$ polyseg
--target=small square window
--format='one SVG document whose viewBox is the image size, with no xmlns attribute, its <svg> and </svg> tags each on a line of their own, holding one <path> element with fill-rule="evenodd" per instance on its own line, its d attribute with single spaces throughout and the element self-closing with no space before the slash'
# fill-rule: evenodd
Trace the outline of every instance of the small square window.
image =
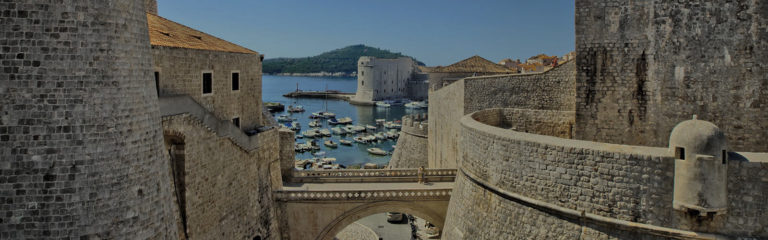
<svg viewBox="0 0 768 240">
<path fill-rule="evenodd" d="M 239 73 L 237 72 L 233 72 L 232 75 L 231 80 L 232 78 L 232 91 L 236 91 L 239 90 Z"/>
<path fill-rule="evenodd" d="M 680 147 L 676 147 L 675 150 L 675 158 L 678 159 L 685 160 L 685 152 L 684 148 Z"/>
<path fill-rule="evenodd" d="M 212 73 L 203 73 L 202 83 L 203 87 L 202 85 L 203 94 L 208 94 L 212 93 Z"/>
<path fill-rule="evenodd" d="M 240 121 L 239 117 L 236 117 L 232 119 L 232 123 L 239 128 L 240 126 Z"/>
</svg>

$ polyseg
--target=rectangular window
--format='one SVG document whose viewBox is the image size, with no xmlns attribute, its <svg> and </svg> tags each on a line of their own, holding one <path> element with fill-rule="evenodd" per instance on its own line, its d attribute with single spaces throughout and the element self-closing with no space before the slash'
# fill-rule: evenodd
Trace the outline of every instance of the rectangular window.
<svg viewBox="0 0 768 240">
<path fill-rule="evenodd" d="M 211 94 L 212 92 L 212 73 L 203 73 L 202 84 L 203 94 Z"/>
<path fill-rule="evenodd" d="M 156 86 L 156 91 L 158 98 L 159 96 L 159 83 L 160 73 L 156 71 L 154 73 L 155 84 Z"/>
<path fill-rule="evenodd" d="M 727 162 L 727 150 L 722 150 L 722 164 L 726 164 Z"/>
<path fill-rule="evenodd" d="M 239 72 L 233 72 L 232 75 L 231 80 L 232 78 L 232 91 L 236 91 L 239 90 Z"/>
<path fill-rule="evenodd" d="M 239 117 L 236 117 L 232 119 L 232 123 L 239 128 L 240 126 L 240 121 Z"/>
<path fill-rule="evenodd" d="M 680 147 L 676 147 L 675 150 L 675 158 L 678 159 L 685 160 L 685 152 L 684 148 Z"/>
</svg>

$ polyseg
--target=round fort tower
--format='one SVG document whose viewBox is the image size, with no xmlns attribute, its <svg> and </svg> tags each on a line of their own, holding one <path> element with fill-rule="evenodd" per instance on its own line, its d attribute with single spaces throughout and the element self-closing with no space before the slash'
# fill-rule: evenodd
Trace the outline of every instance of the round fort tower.
<svg viewBox="0 0 768 240">
<path fill-rule="evenodd" d="M 0 238 L 21 239 L 161 239 L 176 238 L 175 221 L 171 205 L 169 165 L 163 146 L 157 97 L 151 73 L 152 65 L 144 1 L 93 1 L 78 0 L 64 1 L 27 0 L 0 3 L 0 9 L 7 11 L 0 20 L 8 31 L 0 42 L 2 59 L 0 77 L 0 132 Z"/>
<path fill-rule="evenodd" d="M 427 167 L 428 163 L 427 154 L 427 149 L 428 145 L 427 138 L 428 127 L 427 118 L 427 113 L 417 114 L 407 115 L 402 117 L 402 128 L 393 154 L 389 164 L 392 168 L 417 168 L 421 166 Z"/>
</svg>

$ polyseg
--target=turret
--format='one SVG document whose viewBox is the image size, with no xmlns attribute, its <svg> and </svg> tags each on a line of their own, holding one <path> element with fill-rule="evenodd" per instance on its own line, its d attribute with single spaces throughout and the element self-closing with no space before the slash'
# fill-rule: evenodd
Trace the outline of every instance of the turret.
<svg viewBox="0 0 768 240">
<path fill-rule="evenodd" d="M 685 211 L 692 215 L 709 216 L 725 213 L 727 205 L 727 146 L 725 134 L 713 123 L 696 119 L 695 114 L 692 120 L 682 121 L 672 131 L 669 142 L 669 150 L 674 153 L 675 159 L 674 192 L 673 208 L 678 210 Z"/>
</svg>

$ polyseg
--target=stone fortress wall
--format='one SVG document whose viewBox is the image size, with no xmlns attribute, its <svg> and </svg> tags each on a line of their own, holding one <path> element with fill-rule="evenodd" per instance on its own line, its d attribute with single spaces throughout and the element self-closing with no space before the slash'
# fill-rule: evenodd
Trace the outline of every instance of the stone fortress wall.
<svg viewBox="0 0 768 240">
<path fill-rule="evenodd" d="M 728 236 L 765 236 L 768 229 L 768 213 L 761 210 L 768 208 L 768 203 L 757 199 L 764 199 L 768 193 L 768 154 L 731 152 L 728 156 L 727 167 L 728 206 L 726 214 L 702 217 L 673 209 L 675 162 L 674 152 L 666 148 L 609 144 L 547 136 L 545 132 L 532 131 L 528 133 L 510 130 L 506 123 L 518 123 L 511 113 L 517 109 L 488 109 L 468 115 L 461 120 L 463 126 L 460 171 L 451 201 L 444 235 L 449 239 L 467 239 L 566 238 L 570 239 L 591 238 L 605 239 L 614 238 L 662 238 L 656 234 L 679 234 L 686 237 L 692 231 L 710 232 Z M 654 230 L 620 221 L 670 228 L 665 230 Z"/>
<path fill-rule="evenodd" d="M 405 57 L 394 59 L 387 59 L 364 56 L 358 60 L 358 83 L 356 95 L 350 102 L 360 104 L 369 104 L 375 101 L 391 99 L 411 98 L 414 99 L 421 97 L 423 98 L 426 93 L 418 93 L 414 91 L 421 89 L 426 90 L 426 83 L 424 77 L 417 73 L 418 69 L 416 64 L 411 58 Z"/>
<path fill-rule="evenodd" d="M 696 113 L 702 119 L 709 119 L 727 133 L 730 146 L 735 150 L 766 152 L 768 147 L 764 140 L 768 135 L 768 121 L 756 121 L 768 118 L 768 68 L 765 61 L 768 57 L 768 12 L 764 1 L 740 1 L 719 3 L 699 1 L 636 1 L 629 4 L 623 1 L 602 0 L 598 1 L 576 0 L 576 60 L 578 64 L 576 138 L 587 140 L 625 144 L 655 146 L 666 146 L 669 132 L 678 123 Z"/>
<path fill-rule="evenodd" d="M 456 168 L 457 164 L 461 127 L 458 120 L 466 114 L 486 108 L 509 108 L 560 111 L 573 111 L 575 99 L 575 62 L 571 61 L 541 73 L 502 75 L 464 78 L 429 94 L 429 113 L 428 150 L 428 164 L 430 168 Z"/>
<path fill-rule="evenodd" d="M 239 116 L 241 129 L 250 130 L 262 125 L 262 109 L 254 106 L 261 106 L 261 60 L 259 54 L 234 53 L 227 52 L 158 46 L 152 46 L 152 54 L 154 62 L 155 70 L 159 75 L 159 82 L 160 96 L 169 96 L 184 95 L 189 96 L 220 119 L 230 120 Z M 213 80 L 211 94 L 202 94 L 202 72 L 211 72 Z M 239 72 L 239 90 L 232 90 L 232 72 Z"/>
<path fill-rule="evenodd" d="M 389 163 L 389 166 L 393 168 L 411 168 L 426 167 L 428 166 L 427 155 L 427 149 L 428 145 L 427 138 L 428 130 L 427 113 L 422 114 L 417 114 L 407 115 L 402 117 L 402 126 L 395 150 Z"/>
<path fill-rule="evenodd" d="M 271 179 L 273 168 L 271 160 L 278 160 L 281 147 L 278 141 L 278 132 L 276 128 L 251 136 L 259 146 L 248 150 L 239 146 L 230 139 L 221 136 L 198 119 L 189 114 L 164 116 L 162 122 L 168 148 L 172 144 L 182 145 L 181 149 L 175 146 L 172 159 L 177 175 L 174 180 L 178 193 L 172 200 L 180 209 L 178 213 L 179 227 L 187 235 L 182 239 L 250 239 L 258 236 L 266 240 L 277 236 L 278 223 L 272 196 L 272 188 L 275 181 Z"/>
<path fill-rule="evenodd" d="M 766 4 L 761 2 L 734 2 L 722 3 L 647 1 L 633 2 L 576 0 L 576 61 L 572 65 L 572 80 L 561 79 L 562 104 L 548 105 L 536 98 L 507 105 L 476 99 L 506 99 L 497 92 L 469 95 L 468 78 L 431 93 L 430 119 L 453 119 L 460 115 L 449 111 L 462 108 L 467 113 L 482 110 L 462 118 L 459 131 L 455 121 L 430 121 L 430 165 L 445 167 L 446 157 L 458 160 L 459 173 L 449 209 L 444 236 L 449 239 L 547 238 L 632 239 L 768 237 L 768 215 L 760 209 L 768 208 L 764 200 L 768 191 L 768 156 L 762 143 L 765 133 L 765 117 L 766 76 L 762 61 L 766 58 Z M 673 127 L 696 114 L 720 127 L 718 134 L 705 132 L 686 135 L 682 142 L 694 142 L 696 134 L 712 138 L 720 133 L 727 144 L 713 154 L 672 146 L 669 141 Z M 500 87 L 514 90 L 508 93 L 522 96 L 532 89 L 552 87 L 529 85 L 524 81 L 504 84 L 487 84 L 487 88 Z M 725 198 L 725 210 L 704 200 Z M 562 113 L 563 118 L 544 117 L 544 113 Z M 682 196 L 699 199 L 686 206 Z M 721 184 L 728 189 L 716 194 L 714 186 Z M 704 168 L 701 164 L 717 166 L 721 162 L 726 167 Z M 714 147 L 708 141 L 699 146 Z M 708 181 L 723 181 L 712 186 Z M 571 128 L 569 139 L 565 125 Z"/>
<path fill-rule="evenodd" d="M 177 236 L 172 205 L 168 158 L 164 152 L 157 98 L 152 78 L 152 63 L 144 4 L 140 1 L 53 1 L 32 0 L 28 1 L 5 1 L 0 4 L 3 35 L 0 45 L 3 71 L 0 73 L 0 168 L 0 239 L 116 239 L 168 239 Z"/>
<path fill-rule="evenodd" d="M 146 12 L 157 15 L 158 13 L 158 11 L 157 0 L 144 0 Z"/>
</svg>

